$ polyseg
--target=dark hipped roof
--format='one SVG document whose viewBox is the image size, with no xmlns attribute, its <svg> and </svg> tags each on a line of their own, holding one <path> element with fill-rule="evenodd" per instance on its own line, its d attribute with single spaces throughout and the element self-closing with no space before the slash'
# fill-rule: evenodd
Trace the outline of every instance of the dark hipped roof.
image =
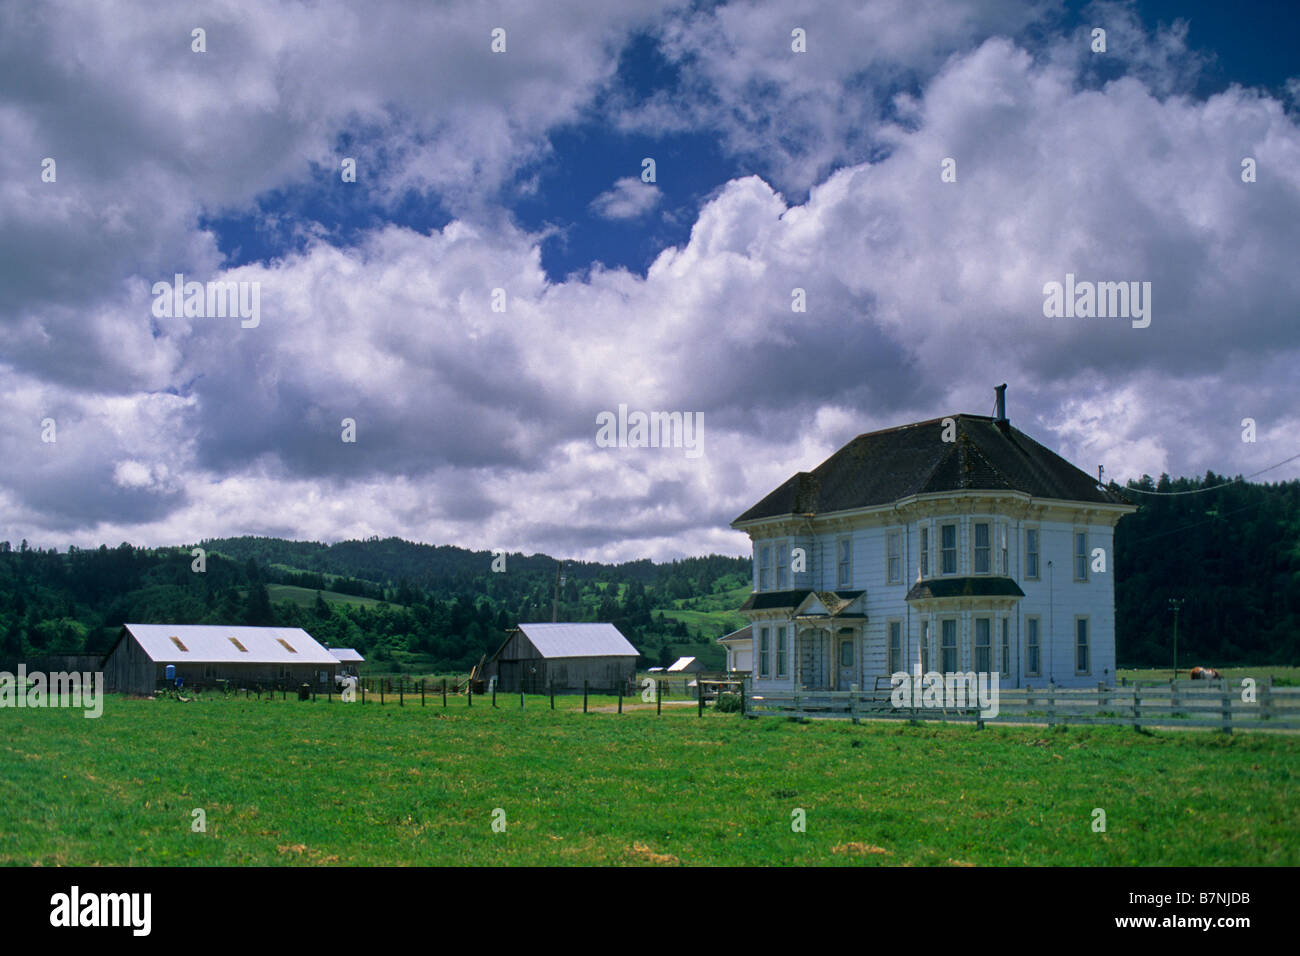
<svg viewBox="0 0 1300 956">
<path fill-rule="evenodd" d="M 1024 593 L 1015 581 L 1009 577 L 993 576 L 965 576 L 930 579 L 916 582 L 907 593 L 905 600 L 910 601 L 931 598 L 943 598 L 969 596 L 1002 596 L 1023 597 Z"/>
<path fill-rule="evenodd" d="M 860 435 L 838 451 L 811 472 L 799 472 L 736 519 L 734 523 L 793 514 L 817 514 L 881 505 L 918 494 L 975 490 L 1015 490 L 1035 497 L 1094 503 L 1127 504 L 1127 500 L 1114 491 L 1099 490 L 1096 479 L 1008 424 L 986 416 L 952 415 L 956 425 L 954 442 L 942 441 L 942 418 Z"/>
</svg>

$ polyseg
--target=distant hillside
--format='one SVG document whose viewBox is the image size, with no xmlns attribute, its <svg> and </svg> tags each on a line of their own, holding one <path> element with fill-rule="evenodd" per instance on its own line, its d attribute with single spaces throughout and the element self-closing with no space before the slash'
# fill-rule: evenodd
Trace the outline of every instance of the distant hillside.
<svg viewBox="0 0 1300 956">
<path fill-rule="evenodd" d="M 557 561 L 546 555 L 507 554 L 505 573 L 492 572 L 492 553 L 386 538 L 328 544 L 253 537 L 205 540 L 206 571 L 192 572 L 190 547 L 139 549 L 128 545 L 59 552 L 0 542 L 0 664 L 27 656 L 107 650 L 124 621 L 299 625 L 333 646 L 356 646 L 381 668 L 462 671 L 501 644 L 507 629 L 522 621 L 551 620 Z M 1171 596 L 1184 598 L 1179 630 L 1179 660 L 1217 665 L 1300 663 L 1300 482 L 1265 484 L 1232 482 L 1210 473 L 1202 479 L 1147 479 L 1129 486 L 1141 509 L 1118 524 L 1115 552 L 1118 662 L 1124 667 L 1168 665 L 1172 659 Z M 642 652 L 644 664 L 666 664 L 682 653 L 698 655 L 708 667 L 720 667 L 724 657 L 714 639 L 746 623 L 736 611 L 751 588 L 750 559 L 713 555 L 660 564 L 644 560 L 616 565 L 566 561 L 558 612 L 560 620 L 614 622 Z"/>
</svg>

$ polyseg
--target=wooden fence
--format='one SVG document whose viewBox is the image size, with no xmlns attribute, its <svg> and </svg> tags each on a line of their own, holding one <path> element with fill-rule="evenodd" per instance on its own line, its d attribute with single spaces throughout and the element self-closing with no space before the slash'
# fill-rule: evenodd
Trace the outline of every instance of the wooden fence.
<svg viewBox="0 0 1300 956">
<path fill-rule="evenodd" d="M 982 717 L 973 702 L 961 707 L 894 707 L 889 681 L 867 692 L 788 692 L 751 694 L 745 709 L 750 716 L 769 714 L 830 718 L 928 720 L 984 723 L 1013 723 L 1047 725 L 1129 725 L 1135 728 L 1211 728 L 1230 733 L 1236 730 L 1300 730 L 1300 688 L 1273 686 L 1271 677 L 1256 683 L 1250 700 L 1240 685 L 1222 681 L 1199 682 L 1137 683 L 1120 687 L 999 689 L 997 717 Z"/>
</svg>

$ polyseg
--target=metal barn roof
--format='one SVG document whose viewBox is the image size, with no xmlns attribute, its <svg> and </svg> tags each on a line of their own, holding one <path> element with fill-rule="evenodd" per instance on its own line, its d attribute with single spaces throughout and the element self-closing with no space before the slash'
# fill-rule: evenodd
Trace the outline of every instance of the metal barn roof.
<svg viewBox="0 0 1300 956">
<path fill-rule="evenodd" d="M 357 662 L 364 662 L 364 657 L 354 649 L 350 648 L 329 648 L 328 651 L 337 661 L 346 663 Z"/>
<path fill-rule="evenodd" d="M 151 659 L 157 662 L 270 663 L 334 665 L 339 661 L 302 628 L 290 628 L 204 625 L 128 624 L 123 625 Z"/>
<path fill-rule="evenodd" d="M 695 662 L 696 658 L 692 656 L 684 656 L 677 659 L 673 664 L 668 667 L 668 672 L 682 672 Z"/>
<path fill-rule="evenodd" d="M 611 623 L 532 623 L 520 624 L 519 628 L 544 658 L 599 657 L 608 656 L 638 656 L 638 652 Z"/>
</svg>

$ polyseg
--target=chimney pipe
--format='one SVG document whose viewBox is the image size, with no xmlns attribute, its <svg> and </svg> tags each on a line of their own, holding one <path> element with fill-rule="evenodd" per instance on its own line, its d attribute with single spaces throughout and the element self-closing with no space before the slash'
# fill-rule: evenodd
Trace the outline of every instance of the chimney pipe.
<svg viewBox="0 0 1300 956">
<path fill-rule="evenodd" d="M 996 406 L 995 421 L 999 423 L 1007 423 L 1005 403 L 1005 391 L 1008 385 L 1004 383 L 995 388 L 996 400 Z"/>
</svg>

